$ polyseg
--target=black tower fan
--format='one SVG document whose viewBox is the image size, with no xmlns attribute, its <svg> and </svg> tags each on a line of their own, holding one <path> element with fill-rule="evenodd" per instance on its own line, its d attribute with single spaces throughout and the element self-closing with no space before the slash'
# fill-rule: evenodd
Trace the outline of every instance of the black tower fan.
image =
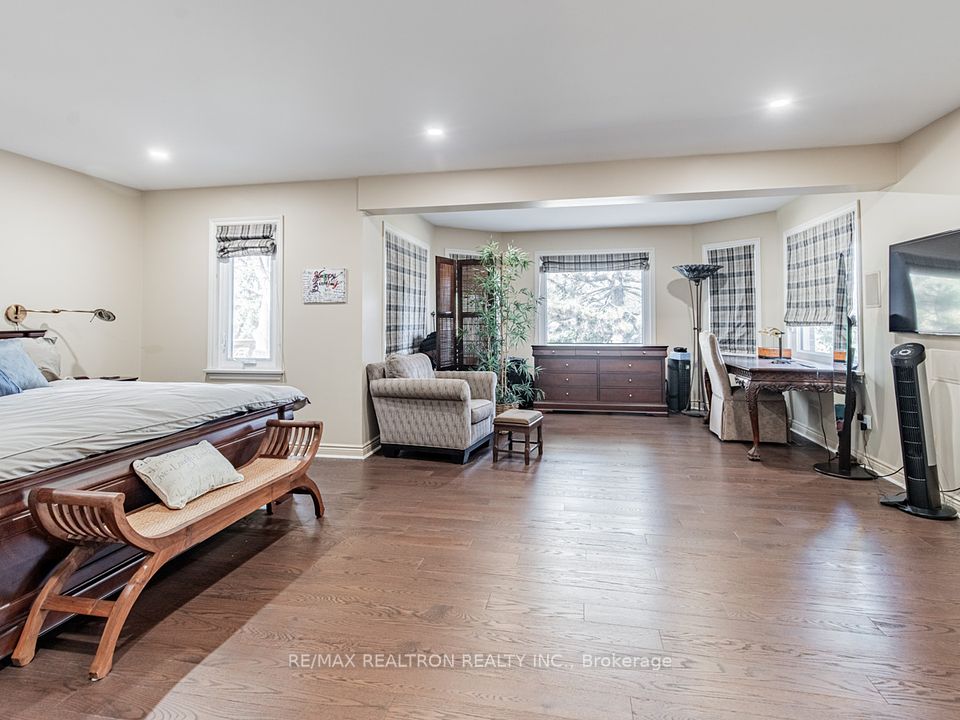
<svg viewBox="0 0 960 720">
<path fill-rule="evenodd" d="M 956 518 L 958 513 L 953 507 L 942 505 L 930 411 L 930 401 L 925 368 L 925 347 L 918 343 L 906 343 L 893 348 L 891 352 L 891 360 L 893 367 L 906 489 L 905 493 L 884 497 L 881 503 L 924 518 L 944 520 Z"/>
</svg>

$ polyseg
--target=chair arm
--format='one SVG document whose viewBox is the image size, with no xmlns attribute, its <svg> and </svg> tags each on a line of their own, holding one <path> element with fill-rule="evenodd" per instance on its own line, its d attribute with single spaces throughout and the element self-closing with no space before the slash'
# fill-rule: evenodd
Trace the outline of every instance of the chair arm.
<svg viewBox="0 0 960 720">
<path fill-rule="evenodd" d="M 435 376 L 439 379 L 456 379 L 465 380 L 469 385 L 472 399 L 484 399 L 493 401 L 496 396 L 497 374 L 493 372 L 485 371 L 438 371 Z"/>
<path fill-rule="evenodd" d="M 370 383 L 370 392 L 373 397 L 386 397 L 406 399 L 433 400 L 444 400 L 462 402 L 468 402 L 470 398 L 470 388 L 466 380 L 456 379 L 423 379 L 401 378 L 376 379 Z"/>
</svg>

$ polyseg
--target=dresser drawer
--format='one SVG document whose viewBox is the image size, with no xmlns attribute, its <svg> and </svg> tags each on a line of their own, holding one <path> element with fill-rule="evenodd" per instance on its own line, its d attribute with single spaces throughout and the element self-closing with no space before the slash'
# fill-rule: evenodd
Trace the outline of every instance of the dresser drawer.
<svg viewBox="0 0 960 720">
<path fill-rule="evenodd" d="M 571 373 L 549 372 L 541 372 L 537 378 L 536 385 L 542 388 L 553 387 L 597 387 L 597 375 L 594 373 Z"/>
<path fill-rule="evenodd" d="M 580 386 L 560 386 L 552 385 L 548 387 L 542 387 L 544 394 L 543 401 L 552 403 L 573 402 L 580 402 L 597 401 L 598 393 L 596 386 L 592 385 L 588 387 Z"/>
<path fill-rule="evenodd" d="M 599 397 L 601 402 L 617 403 L 624 403 L 659 404 L 663 402 L 662 393 L 658 388 L 641 388 L 601 388 L 599 392 Z"/>
<path fill-rule="evenodd" d="M 607 349 L 585 348 L 578 348 L 576 351 L 576 355 L 581 357 L 610 358 L 620 357 L 622 351 L 620 349 L 612 348 Z"/>
<path fill-rule="evenodd" d="M 555 357 L 574 357 L 577 355 L 576 346 L 567 346 L 563 347 L 553 346 L 533 346 L 533 354 L 537 359 Z"/>
<path fill-rule="evenodd" d="M 595 359 L 575 358 L 567 358 L 537 357 L 535 363 L 545 374 L 549 372 L 566 373 L 596 373 L 597 369 L 597 362 Z"/>
<path fill-rule="evenodd" d="M 656 359 L 649 359 L 642 357 L 624 357 L 622 358 L 601 358 L 597 360 L 600 373 L 608 372 L 646 373 L 659 378 L 662 360 Z"/>
<path fill-rule="evenodd" d="M 660 380 L 658 376 L 647 373 L 601 373 L 599 376 L 599 386 L 602 388 L 629 388 L 633 387 L 638 388 L 645 388 L 660 389 Z"/>
</svg>

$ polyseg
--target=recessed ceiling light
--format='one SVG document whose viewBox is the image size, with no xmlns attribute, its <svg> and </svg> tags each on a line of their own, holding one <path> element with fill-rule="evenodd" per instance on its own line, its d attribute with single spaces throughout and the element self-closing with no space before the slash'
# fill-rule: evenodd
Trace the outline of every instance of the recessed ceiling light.
<svg viewBox="0 0 960 720">
<path fill-rule="evenodd" d="M 435 139 L 443 138 L 445 135 L 445 131 L 442 127 L 436 126 L 431 126 L 426 128 L 424 132 L 427 137 Z"/>
<path fill-rule="evenodd" d="M 771 100 L 768 104 L 768 108 L 773 109 L 780 109 L 785 108 L 793 104 L 794 100 L 790 97 L 781 97 Z"/>
<path fill-rule="evenodd" d="M 165 162 L 170 160 L 170 152 L 161 148 L 151 148 L 146 151 L 151 160 L 158 162 Z"/>
</svg>

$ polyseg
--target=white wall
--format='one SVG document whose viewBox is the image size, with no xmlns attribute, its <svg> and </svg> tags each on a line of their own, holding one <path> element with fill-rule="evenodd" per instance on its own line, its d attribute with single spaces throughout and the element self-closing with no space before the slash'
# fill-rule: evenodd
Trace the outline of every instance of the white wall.
<svg viewBox="0 0 960 720">
<path fill-rule="evenodd" d="M 145 194 L 143 377 L 148 380 L 202 381 L 207 360 L 208 316 L 209 219 L 214 218 L 282 215 L 284 219 L 283 256 L 283 341 L 286 382 L 302 389 L 313 401 L 299 416 L 324 421 L 323 452 L 330 454 L 357 454 L 364 444 L 362 340 L 365 270 L 362 216 L 355 208 L 357 184 L 353 180 L 153 192 Z M 347 268 L 347 304 L 302 304 L 301 271 L 318 265 Z"/>
<path fill-rule="evenodd" d="M 874 429 L 856 437 L 861 450 L 865 441 L 867 459 L 888 473 L 902 465 L 889 353 L 893 346 L 906 342 L 920 342 L 928 348 L 928 372 L 934 417 L 934 430 L 944 488 L 960 485 L 960 453 L 956 439 L 960 434 L 957 410 L 960 406 L 960 338 L 895 334 L 888 332 L 888 248 L 892 244 L 942 231 L 960 228 L 960 174 L 955 170 L 960 159 L 960 112 L 954 112 L 905 140 L 901 146 L 901 180 L 886 191 L 855 194 L 819 195 L 799 198 L 777 212 L 781 235 L 777 245 L 782 256 L 782 233 L 792 227 L 860 200 L 861 211 L 862 273 L 881 273 L 881 308 L 864 308 L 862 321 L 864 378 L 862 406 L 874 419 Z M 809 436 L 821 436 L 815 394 L 794 394 L 792 405 L 796 427 Z M 835 443 L 830 396 L 823 396 L 824 418 L 829 444 Z"/>
<path fill-rule="evenodd" d="M 76 309 L 106 308 L 116 313 L 116 322 L 90 321 L 90 315 L 29 315 L 24 327 L 49 329 L 49 335 L 57 337 L 65 375 L 140 375 L 142 248 L 142 196 L 140 192 L 28 158 L 0 151 L 0 197 L 3 201 L 3 211 L 0 215 L 0 310 L 16 302 L 33 309 L 67 308 Z M 0 325 L 14 330 L 3 319 Z"/>
</svg>

